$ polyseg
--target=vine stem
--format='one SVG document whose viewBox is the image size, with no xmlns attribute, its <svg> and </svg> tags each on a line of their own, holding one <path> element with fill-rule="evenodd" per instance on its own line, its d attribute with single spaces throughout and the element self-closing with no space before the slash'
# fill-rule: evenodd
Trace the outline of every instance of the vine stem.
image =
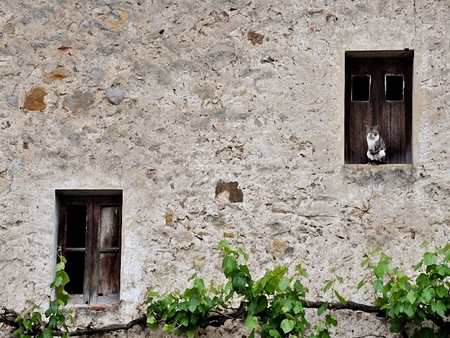
<svg viewBox="0 0 450 338">
<path fill-rule="evenodd" d="M 141 315 L 141 316 L 125 324 L 114 324 L 103 326 L 98 328 L 89 326 L 85 328 L 78 328 L 74 331 L 70 331 L 70 336 L 93 335 L 95 334 L 106 333 L 130 329 L 137 325 L 143 327 L 147 326 L 147 315 Z M 245 319 L 248 312 L 238 309 L 235 311 L 223 313 L 216 311 L 211 311 L 212 313 L 209 317 L 207 326 L 219 327 L 223 325 L 226 320 Z M 360 311 L 368 313 L 375 313 L 380 316 L 385 316 L 385 313 L 377 307 L 349 301 L 345 305 L 341 303 L 329 303 L 329 310 L 345 310 Z M 15 321 L 20 314 L 13 310 L 2 307 L 3 313 L 0 313 L 0 322 L 15 328 L 17 323 Z M 320 301 L 308 301 L 304 300 L 302 305 L 306 308 L 319 308 L 326 302 Z M 53 331 L 54 336 L 59 336 L 65 333 L 65 331 Z M 367 335 L 361 337 L 371 337 L 371 335 Z M 383 337 L 381 336 L 372 336 L 373 337 Z"/>
</svg>

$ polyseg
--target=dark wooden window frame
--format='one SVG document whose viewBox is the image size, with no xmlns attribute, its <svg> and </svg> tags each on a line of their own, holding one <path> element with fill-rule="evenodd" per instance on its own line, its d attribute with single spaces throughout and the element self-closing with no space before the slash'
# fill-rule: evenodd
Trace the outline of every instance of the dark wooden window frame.
<svg viewBox="0 0 450 338">
<path fill-rule="evenodd" d="M 345 53 L 345 147 L 344 152 L 345 164 L 364 164 L 369 162 L 366 156 L 367 144 L 365 137 L 365 125 L 378 125 L 380 133 L 386 143 L 387 149 L 386 164 L 412 164 L 412 125 L 413 65 L 414 51 L 406 49 L 398 51 L 349 51 Z M 371 76 L 369 101 L 361 100 L 353 101 L 352 96 L 352 76 Z M 403 88 L 397 87 L 395 91 L 389 92 L 393 99 L 389 99 L 387 89 L 388 84 L 385 76 L 403 76 Z M 399 79 L 391 78 L 393 84 L 399 86 Z"/>
<path fill-rule="evenodd" d="M 120 296 L 121 235 L 122 221 L 122 190 L 57 190 L 56 194 L 58 213 L 58 246 L 62 248 L 62 253 L 68 260 L 66 267 L 71 282 L 66 285 L 66 290 L 70 293 L 69 301 L 73 304 L 107 304 L 118 303 Z M 107 222 L 102 223 L 102 217 L 109 218 Z"/>
</svg>

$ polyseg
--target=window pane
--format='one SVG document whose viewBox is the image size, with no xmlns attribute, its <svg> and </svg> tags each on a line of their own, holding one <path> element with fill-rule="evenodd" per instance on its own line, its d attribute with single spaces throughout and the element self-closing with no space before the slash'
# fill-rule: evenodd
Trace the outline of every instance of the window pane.
<svg viewBox="0 0 450 338">
<path fill-rule="evenodd" d="M 404 76 L 402 75 L 386 74 L 385 77 L 385 91 L 386 101 L 403 101 L 404 91 Z"/>
<path fill-rule="evenodd" d="M 100 213 L 100 230 L 99 228 L 100 236 L 100 248 L 111 247 L 120 247 L 120 236 L 119 213 L 119 207 L 115 206 L 102 206 Z"/>
<path fill-rule="evenodd" d="M 85 252 L 66 252 L 66 256 L 67 262 L 65 270 L 70 278 L 70 282 L 64 287 L 66 291 L 70 294 L 83 294 L 84 292 L 83 288 L 84 282 L 85 258 Z"/>
<path fill-rule="evenodd" d="M 371 77 L 370 75 L 367 75 L 363 76 L 352 76 L 351 99 L 353 101 L 364 101 L 366 102 L 370 100 L 370 93 Z"/>
<path fill-rule="evenodd" d="M 68 248 L 84 248 L 86 244 L 86 228 L 87 206 L 77 205 L 67 205 L 67 227 L 66 244 Z"/>
<path fill-rule="evenodd" d="M 98 290 L 98 296 L 107 296 L 113 294 L 118 294 L 119 292 L 120 270 L 119 253 L 110 252 L 106 253 L 100 253 L 100 271 L 99 278 L 100 278 Z"/>
</svg>

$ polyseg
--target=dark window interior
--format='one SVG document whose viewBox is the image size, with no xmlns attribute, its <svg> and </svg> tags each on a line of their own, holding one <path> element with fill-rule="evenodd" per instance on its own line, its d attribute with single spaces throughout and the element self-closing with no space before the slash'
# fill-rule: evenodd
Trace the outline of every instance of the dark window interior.
<svg viewBox="0 0 450 338">
<path fill-rule="evenodd" d="M 85 261 L 85 252 L 66 252 L 65 256 L 67 260 L 66 271 L 70 278 L 70 282 L 65 286 L 65 290 L 70 294 L 83 294 L 84 281 Z"/>
<path fill-rule="evenodd" d="M 363 76 L 352 76 L 352 91 L 351 93 L 352 97 L 352 101 L 369 101 L 370 95 L 370 86 L 371 78 L 368 74 Z"/>
<path fill-rule="evenodd" d="M 404 76 L 402 75 L 390 75 L 386 74 L 385 78 L 385 82 L 386 100 L 389 101 L 403 101 L 404 97 Z"/>
<path fill-rule="evenodd" d="M 86 244 L 86 227 L 87 213 L 87 209 L 86 205 L 67 205 L 67 239 L 66 244 L 67 248 L 85 248 Z"/>
</svg>

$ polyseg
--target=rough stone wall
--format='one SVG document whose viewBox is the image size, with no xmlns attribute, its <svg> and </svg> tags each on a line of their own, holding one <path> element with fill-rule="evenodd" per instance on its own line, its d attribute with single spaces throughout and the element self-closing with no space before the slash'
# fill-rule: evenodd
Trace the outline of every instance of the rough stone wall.
<svg viewBox="0 0 450 338">
<path fill-rule="evenodd" d="M 449 205 L 449 64 L 449 6 L 446 1 L 422 0 L 222 1 L 117 0 L 63 1 L 1 0 L 0 5 L 0 253 L 0 305 L 20 310 L 31 300 L 45 299 L 51 279 L 55 248 L 55 189 L 123 189 L 123 244 L 121 290 L 121 304 L 114 309 L 95 314 L 82 308 L 77 311 L 77 324 L 125 322 L 138 316 L 147 286 L 163 291 L 173 287 L 183 288 L 188 277 L 195 272 L 205 279 L 219 279 L 221 257 L 216 248 L 220 238 L 229 238 L 251 253 L 251 267 L 260 273 L 276 259 L 281 263 L 298 259 L 309 272 L 310 299 L 323 297 L 321 290 L 334 273 L 344 277 L 343 296 L 354 301 L 371 303 L 369 290 L 354 291 L 364 272 L 359 265 L 368 251 L 378 247 L 408 266 L 420 256 L 419 245 L 424 239 L 442 244 L 448 241 Z M 414 49 L 413 165 L 344 166 L 344 52 L 350 50 L 399 50 Z M 373 325 L 354 315 L 340 314 L 340 324 L 335 334 L 341 337 L 379 332 L 389 336 L 386 326 L 377 319 L 367 318 Z"/>
</svg>

